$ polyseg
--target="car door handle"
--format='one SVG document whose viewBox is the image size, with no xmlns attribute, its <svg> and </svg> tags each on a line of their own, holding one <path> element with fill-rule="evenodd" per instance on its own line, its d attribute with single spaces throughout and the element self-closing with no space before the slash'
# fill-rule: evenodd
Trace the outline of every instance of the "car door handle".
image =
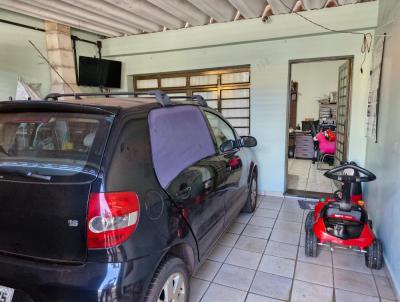
<svg viewBox="0 0 400 302">
<path fill-rule="evenodd" d="M 191 191 L 192 188 L 189 186 L 186 187 L 182 189 L 177 192 L 176 191 L 176 195 L 178 198 L 185 199 L 189 198 Z"/>
</svg>

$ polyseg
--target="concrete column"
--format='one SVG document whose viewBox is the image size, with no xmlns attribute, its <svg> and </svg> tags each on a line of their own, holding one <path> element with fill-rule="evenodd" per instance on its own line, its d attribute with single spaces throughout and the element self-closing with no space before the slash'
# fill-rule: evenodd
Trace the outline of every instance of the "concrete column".
<svg viewBox="0 0 400 302">
<path fill-rule="evenodd" d="M 46 41 L 47 45 L 48 59 L 52 65 L 63 78 L 72 88 L 74 93 L 79 91 L 76 81 L 73 50 L 72 49 L 70 27 L 68 26 L 48 21 L 45 21 Z M 51 93 L 72 93 L 71 88 L 51 69 Z"/>
</svg>

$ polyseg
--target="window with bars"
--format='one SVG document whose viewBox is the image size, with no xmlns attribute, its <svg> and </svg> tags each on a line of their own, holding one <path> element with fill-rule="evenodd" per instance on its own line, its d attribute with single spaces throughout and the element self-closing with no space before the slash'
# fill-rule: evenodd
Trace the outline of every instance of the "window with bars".
<svg viewBox="0 0 400 302">
<path fill-rule="evenodd" d="M 134 87 L 136 92 L 142 92 L 149 90 L 159 89 L 171 96 L 184 96 L 201 95 L 207 100 L 208 106 L 217 110 L 234 126 L 239 135 L 250 135 L 250 69 L 247 65 L 246 67 L 240 67 L 198 71 L 190 71 L 170 73 L 139 75 L 134 77 Z"/>
</svg>

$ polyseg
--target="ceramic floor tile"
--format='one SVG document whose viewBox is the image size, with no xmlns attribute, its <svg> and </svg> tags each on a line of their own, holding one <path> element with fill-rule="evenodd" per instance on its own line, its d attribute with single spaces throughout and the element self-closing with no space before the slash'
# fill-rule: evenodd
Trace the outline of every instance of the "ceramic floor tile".
<svg viewBox="0 0 400 302">
<path fill-rule="evenodd" d="M 244 291 L 248 291 L 249 289 L 255 273 L 255 271 L 249 269 L 236 266 L 227 264 L 223 264 L 221 268 L 214 279 L 213 282 L 218 284 L 227 286 Z"/>
<path fill-rule="evenodd" d="M 362 273 L 371 274 L 372 274 L 371 269 L 365 266 L 365 257 L 362 255 L 350 255 L 335 253 L 333 253 L 333 262 L 334 268 L 335 268 L 354 271 Z"/>
<path fill-rule="evenodd" d="M 282 210 L 279 214 L 278 218 L 279 222 L 280 220 L 292 222 L 302 223 L 303 216 L 303 212 L 295 211 L 296 212 L 290 211 L 286 211 Z"/>
<path fill-rule="evenodd" d="M 191 278 L 190 283 L 190 293 L 189 302 L 199 302 L 206 291 L 210 283 L 210 282 L 194 278 Z"/>
<path fill-rule="evenodd" d="M 240 213 L 238 217 L 237 217 L 235 222 L 242 223 L 243 223 L 247 224 L 249 220 L 250 220 L 253 215 L 254 214 L 246 213 Z"/>
<path fill-rule="evenodd" d="M 262 208 L 276 210 L 280 210 L 282 204 L 282 200 L 277 201 L 276 199 L 268 200 L 265 199 L 261 201 L 259 205 L 259 208 Z"/>
<path fill-rule="evenodd" d="M 292 279 L 287 278 L 280 276 L 266 273 L 258 271 L 255 277 L 249 292 L 265 296 L 282 300 L 288 301 L 292 282 Z"/>
<path fill-rule="evenodd" d="M 385 263 L 382 268 L 378 270 L 374 269 L 372 269 L 372 271 L 373 275 L 378 276 L 387 277 L 388 275 L 386 270 Z"/>
<path fill-rule="evenodd" d="M 230 227 L 227 232 L 230 233 L 236 234 L 240 235 L 245 227 L 246 227 L 246 224 L 242 223 L 240 223 L 234 222 Z"/>
<path fill-rule="evenodd" d="M 246 302 L 281 302 L 281 300 L 279 300 L 267 297 L 254 294 L 250 293 L 249 293 L 246 299 Z"/>
<path fill-rule="evenodd" d="M 390 300 L 396 300 L 393 289 L 388 278 L 379 276 L 375 276 L 375 281 L 378 289 L 379 295 L 382 298 Z"/>
<path fill-rule="evenodd" d="M 333 275 L 332 268 L 298 261 L 296 266 L 295 279 L 306 282 L 313 283 L 329 287 L 333 287 Z"/>
<path fill-rule="evenodd" d="M 247 225 L 242 234 L 243 235 L 258 238 L 264 239 L 268 239 L 271 233 L 272 228 L 268 228 L 252 225 L 248 224 L 250 225 Z"/>
<path fill-rule="evenodd" d="M 233 247 L 237 241 L 239 237 L 239 235 L 238 234 L 226 233 L 219 239 L 218 243 L 225 246 Z"/>
<path fill-rule="evenodd" d="M 330 251 L 328 251 L 320 249 L 318 251 L 318 256 L 316 257 L 307 257 L 305 254 L 305 248 L 303 247 L 299 247 L 298 256 L 298 260 L 304 262 L 316 264 L 324 266 L 332 267 L 332 256 Z"/>
<path fill-rule="evenodd" d="M 267 209 L 259 208 L 254 212 L 254 216 L 258 216 L 262 217 L 273 218 L 273 219 L 277 218 L 279 211 L 277 210 Z"/>
<path fill-rule="evenodd" d="M 201 302 L 216 302 L 218 301 L 241 302 L 245 301 L 246 296 L 246 292 L 236 289 L 228 287 L 213 283 L 213 284 L 210 285 Z"/>
<path fill-rule="evenodd" d="M 296 259 L 298 246 L 296 245 L 292 245 L 284 243 L 274 241 L 270 240 L 268 243 L 264 253 L 270 255 L 278 257 L 286 258 L 295 260 Z"/>
<path fill-rule="evenodd" d="M 291 232 L 295 233 L 299 233 L 302 226 L 301 221 L 300 223 L 294 222 L 285 221 L 281 220 L 278 219 L 275 224 L 274 229 L 275 230 L 277 229 Z M 301 215 L 302 216 L 303 216 L 302 212 Z"/>
<path fill-rule="evenodd" d="M 220 268 L 222 264 L 222 263 L 209 260 L 206 260 L 198 270 L 195 274 L 194 277 L 205 280 L 210 281 L 212 281 Z"/>
<path fill-rule="evenodd" d="M 263 227 L 267 227 L 269 228 L 273 227 L 274 223 L 275 223 L 275 219 L 263 217 L 255 216 L 254 216 L 250 219 L 249 223 L 250 225 L 254 225 Z"/>
<path fill-rule="evenodd" d="M 282 258 L 268 255 L 264 255 L 262 259 L 259 267 L 259 271 L 260 271 L 272 274 L 278 275 L 289 278 L 293 278 L 294 271 L 295 265 L 295 261 L 290 259 Z"/>
<path fill-rule="evenodd" d="M 305 282 L 297 280 L 294 280 L 291 298 L 290 302 L 333 302 L 333 288 L 331 288 L 315 284 Z"/>
<path fill-rule="evenodd" d="M 208 259 L 219 262 L 224 262 L 232 248 L 218 244 L 216 246 L 209 256 Z"/>
<path fill-rule="evenodd" d="M 294 212 L 303 212 L 303 211 L 300 207 L 298 203 L 298 198 L 294 199 L 290 198 L 285 198 L 285 200 L 283 204 L 282 205 L 281 211 Z"/>
<path fill-rule="evenodd" d="M 262 256 L 262 254 L 234 248 L 230 253 L 225 261 L 225 263 L 226 263 L 255 270 L 256 269 L 257 269 L 259 263 Z"/>
<path fill-rule="evenodd" d="M 267 244 L 267 240 L 265 239 L 251 237 L 242 235 L 236 243 L 235 248 L 241 249 L 245 250 L 259 253 L 263 253 Z"/>
<path fill-rule="evenodd" d="M 338 269 L 334 269 L 334 274 L 335 286 L 336 288 L 354 292 L 377 297 L 378 293 L 375 284 L 372 274 L 370 275 L 352 271 Z"/>
<path fill-rule="evenodd" d="M 352 292 L 342 290 L 338 289 L 335 289 L 336 302 L 380 302 L 379 299 L 380 298 L 368 296 Z"/>
<path fill-rule="evenodd" d="M 274 241 L 276 241 L 290 244 L 297 245 L 298 245 L 300 237 L 300 233 L 297 233 L 289 231 L 278 229 L 273 229 L 270 239 Z"/>
</svg>

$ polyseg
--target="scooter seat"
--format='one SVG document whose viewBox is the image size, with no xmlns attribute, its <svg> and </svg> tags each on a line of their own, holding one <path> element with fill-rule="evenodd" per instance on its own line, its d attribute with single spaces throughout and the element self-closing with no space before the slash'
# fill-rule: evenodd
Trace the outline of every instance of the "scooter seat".
<svg viewBox="0 0 400 302">
<path fill-rule="evenodd" d="M 343 211 L 338 208 L 328 208 L 326 214 L 327 217 L 332 217 L 334 218 L 336 216 L 352 217 L 354 220 L 361 221 L 362 214 L 360 211 L 354 210 L 347 211 Z"/>
</svg>

